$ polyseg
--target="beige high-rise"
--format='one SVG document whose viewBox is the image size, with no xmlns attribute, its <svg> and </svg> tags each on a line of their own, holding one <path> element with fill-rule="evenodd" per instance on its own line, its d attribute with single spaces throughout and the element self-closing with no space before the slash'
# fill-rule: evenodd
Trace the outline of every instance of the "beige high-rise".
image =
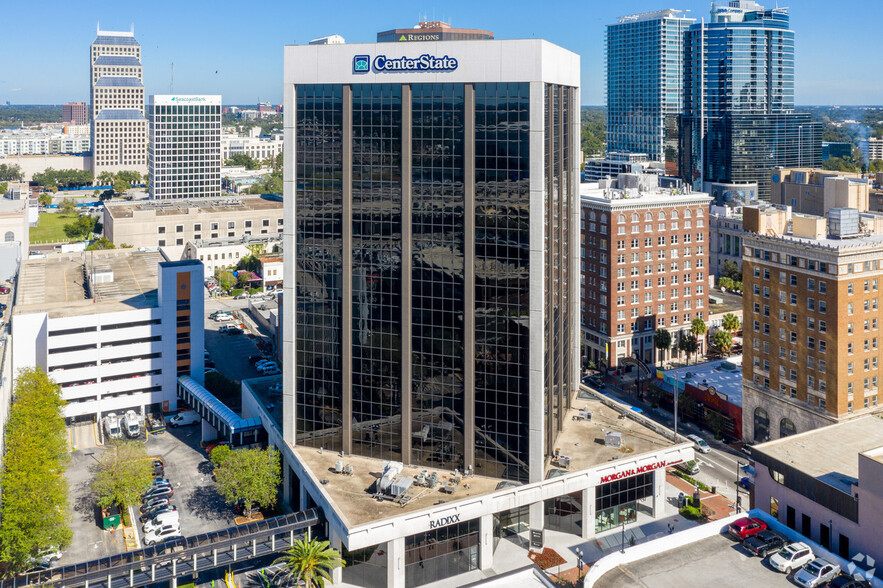
<svg viewBox="0 0 883 588">
<path fill-rule="evenodd" d="M 104 171 L 115 172 L 123 170 L 133 170 L 147 175 L 147 120 L 145 114 L 145 92 L 143 84 L 140 45 L 134 37 L 134 32 L 103 31 L 98 29 L 96 38 L 90 47 L 90 93 L 92 128 L 92 148 L 91 169 L 97 178 Z"/>
</svg>

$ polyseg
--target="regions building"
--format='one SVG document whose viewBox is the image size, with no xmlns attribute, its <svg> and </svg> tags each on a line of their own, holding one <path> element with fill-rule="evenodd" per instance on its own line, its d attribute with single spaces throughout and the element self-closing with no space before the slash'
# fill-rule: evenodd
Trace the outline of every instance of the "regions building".
<svg viewBox="0 0 883 588">
<path fill-rule="evenodd" d="M 87 106 L 85 102 L 70 102 L 62 105 L 62 122 L 75 125 L 83 125 L 87 124 L 88 116 Z"/>
<path fill-rule="evenodd" d="M 447 41 L 456 40 L 485 40 L 494 38 L 494 34 L 490 31 L 475 29 L 462 29 L 452 28 L 450 24 L 439 21 L 420 21 L 415 27 L 411 28 L 390 30 L 377 33 L 377 42 L 382 43 Z"/>
<path fill-rule="evenodd" d="M 771 171 L 771 194 L 770 203 L 791 206 L 792 212 L 823 216 L 832 208 L 854 208 L 862 212 L 870 210 L 870 181 L 859 173 L 843 172 L 809 168 L 778 168 Z"/>
<path fill-rule="evenodd" d="M 680 127 L 679 120 L 683 107 L 683 50 L 685 33 L 696 20 L 684 17 L 686 11 L 669 9 L 659 11 L 623 16 L 606 28 L 607 122 L 607 151 L 647 154 L 651 160 L 663 163 L 666 175 L 679 176 L 678 157 Z"/>
<path fill-rule="evenodd" d="M 883 215 L 846 208 L 829 209 L 827 218 L 791 212 L 786 206 L 744 207 L 743 211 L 743 289 L 744 293 L 743 432 L 745 440 L 763 442 L 883 410 L 877 401 L 880 383 L 881 335 L 880 287 L 883 280 Z"/>
<path fill-rule="evenodd" d="M 660 188 L 656 176 L 623 174 L 616 179 L 581 185 L 581 245 L 583 252 L 581 282 L 583 359 L 608 367 L 618 366 L 624 358 L 636 358 L 647 364 L 670 360 L 671 350 L 658 359 L 653 339 L 656 329 L 668 329 L 674 337 L 683 331 L 688 332 L 693 318 L 708 319 L 708 218 L 710 198 L 707 194 Z"/>
<path fill-rule="evenodd" d="M 14 373 L 20 368 L 39 367 L 61 386 L 65 417 L 70 421 L 94 420 L 109 412 L 122 413 L 130 408 L 139 413 L 175 410 L 177 405 L 177 378 L 186 374 L 202 382 L 204 368 L 203 299 L 203 266 L 199 261 L 167 262 L 157 253 L 141 253 L 126 251 L 57 254 L 26 260 L 22 264 L 11 321 Z"/>
<path fill-rule="evenodd" d="M 794 31 L 789 28 L 788 8 L 766 8 L 750 0 L 733 0 L 724 6 L 712 5 L 710 21 L 692 24 L 684 36 L 684 88 L 683 131 L 681 135 L 681 172 L 685 182 L 693 183 L 694 188 L 709 191 L 708 182 L 736 185 L 757 185 L 757 195 L 762 201 L 770 198 L 770 170 L 775 167 L 805 166 L 821 167 L 821 124 L 811 122 L 809 114 L 794 112 Z"/>
<path fill-rule="evenodd" d="M 243 197 L 194 200 L 178 200 L 166 202 L 106 203 L 103 214 L 104 235 L 118 246 L 124 243 L 137 248 L 184 246 L 189 241 L 205 239 L 236 238 L 265 235 L 280 235 L 283 229 L 283 205 L 280 198 L 272 196 Z"/>
<path fill-rule="evenodd" d="M 751 453 L 755 466 L 754 504 L 783 524 L 815 542 L 825 549 L 866 569 L 873 568 L 883 557 L 883 544 L 880 540 L 880 522 L 883 518 L 883 419 L 867 416 L 753 446 Z"/>
<path fill-rule="evenodd" d="M 99 31 L 90 48 L 90 95 L 92 127 L 92 154 L 91 168 L 96 178 L 104 171 L 112 173 L 123 170 L 135 170 L 143 175 L 147 175 L 147 153 L 148 141 L 141 59 L 141 47 L 132 32 Z"/>
<path fill-rule="evenodd" d="M 152 95 L 150 103 L 150 133 L 151 141 L 148 160 L 149 178 L 149 197 L 154 200 L 219 197 L 221 193 L 221 95 Z"/>
<path fill-rule="evenodd" d="M 300 506 L 318 505 L 326 516 L 331 541 L 353 564 L 335 572 L 335 579 L 371 586 L 415 586 L 448 578 L 462 584 L 493 567 L 496 540 L 509 530 L 532 531 L 539 545 L 544 528 L 589 537 L 645 516 L 660 517 L 665 493 L 664 466 L 693 455 L 687 444 L 672 445 L 665 433 L 621 414 L 630 411 L 579 389 L 578 271 L 579 191 L 579 57 L 539 39 L 292 46 L 285 48 L 285 208 L 285 275 L 282 320 L 284 335 L 284 391 L 279 412 L 256 409 L 278 428 L 268 437 L 283 450 L 287 492 L 297 495 Z M 611 445 L 596 444 L 610 426 Z M 623 443 L 610 451 L 618 431 Z"/>
</svg>

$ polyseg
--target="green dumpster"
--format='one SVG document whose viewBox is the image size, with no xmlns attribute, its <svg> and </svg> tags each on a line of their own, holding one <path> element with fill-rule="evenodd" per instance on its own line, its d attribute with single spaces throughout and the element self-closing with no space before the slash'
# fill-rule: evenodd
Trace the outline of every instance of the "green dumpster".
<svg viewBox="0 0 883 588">
<path fill-rule="evenodd" d="M 111 530 L 121 525 L 121 513 L 118 505 L 112 505 L 110 508 L 102 510 L 103 522 L 103 530 Z"/>
</svg>

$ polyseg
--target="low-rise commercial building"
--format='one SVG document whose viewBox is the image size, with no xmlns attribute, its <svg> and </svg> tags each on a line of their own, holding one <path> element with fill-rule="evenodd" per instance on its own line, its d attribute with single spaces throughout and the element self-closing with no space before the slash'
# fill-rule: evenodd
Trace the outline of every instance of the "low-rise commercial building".
<svg viewBox="0 0 883 588">
<path fill-rule="evenodd" d="M 263 286 L 265 290 L 271 290 L 281 288 L 283 283 L 283 257 L 279 255 L 260 256 L 261 267 L 259 273 L 263 280 Z"/>
<path fill-rule="evenodd" d="M 621 174 L 617 179 L 581 185 L 582 309 L 583 360 L 610 367 L 617 366 L 622 358 L 636 357 L 649 364 L 657 363 L 657 355 L 653 340 L 654 332 L 661 327 L 675 334 L 689 330 L 693 318 L 708 318 L 708 218 L 710 198 L 707 194 L 659 188 L 656 175 Z M 659 361 L 670 359 L 669 349 Z"/>
<path fill-rule="evenodd" d="M 647 154 L 641 153 L 632 153 L 610 152 L 603 157 L 588 158 L 585 162 L 583 182 L 596 182 L 605 178 L 614 178 L 623 173 L 656 173 L 661 176 L 665 171 L 665 167 L 662 162 L 650 160 Z"/>
<path fill-rule="evenodd" d="M 883 354 L 880 295 L 883 278 L 883 215 L 848 209 L 831 209 L 828 218 L 792 213 L 787 206 L 744 207 L 743 212 L 743 290 L 744 294 L 743 431 L 745 440 L 762 442 L 883 410 L 878 401 Z"/>
<path fill-rule="evenodd" d="M 709 216 L 710 262 L 710 274 L 720 277 L 723 271 L 724 263 L 728 261 L 736 264 L 740 269 L 742 264 L 742 249 L 741 244 L 743 231 L 742 206 L 726 206 L 712 205 Z"/>
<path fill-rule="evenodd" d="M 880 522 L 883 518 L 883 419 L 867 416 L 858 419 L 825 427 L 754 446 L 751 453 L 756 469 L 754 492 L 755 506 L 767 512 L 781 523 L 818 543 L 826 549 L 847 560 L 853 560 L 859 553 L 867 557 L 858 558 L 859 562 L 883 559 L 883 544 L 880 540 Z"/>
<path fill-rule="evenodd" d="M 205 266 L 206 275 L 213 275 L 217 269 L 235 267 L 241 259 L 252 255 L 255 250 L 274 251 L 281 242 L 281 236 L 275 235 L 239 237 L 229 237 L 214 239 L 195 239 L 187 243 L 183 252 L 182 259 L 197 260 L 201 261 Z"/>
<path fill-rule="evenodd" d="M 283 151 L 284 142 L 282 133 L 272 133 L 266 136 L 261 134 L 263 129 L 256 127 L 249 130 L 247 136 L 236 134 L 226 133 L 221 135 L 221 161 L 225 162 L 233 156 L 239 154 L 244 154 L 259 161 L 263 161 L 274 158 Z"/>
<path fill-rule="evenodd" d="M 108 203 L 104 206 L 103 223 L 106 237 L 116 244 L 126 243 L 138 248 L 147 247 L 185 246 L 188 241 L 205 239 L 234 238 L 267 235 L 281 235 L 283 228 L 283 208 L 282 199 L 274 196 L 254 196 L 197 200 L 177 200 L 164 202 Z"/>
<path fill-rule="evenodd" d="M 188 375 L 202 382 L 204 369 L 203 266 L 199 261 L 166 262 L 158 253 L 141 253 L 125 251 L 55 254 L 22 262 L 11 322 L 14 372 L 24 367 L 40 367 L 61 385 L 65 417 L 71 420 L 99 419 L 106 412 L 175 410 L 177 405 L 176 384 L 178 376 Z"/>
<path fill-rule="evenodd" d="M 670 396 L 675 389 L 692 400 L 686 413 L 694 420 L 701 423 L 716 434 L 722 434 L 729 438 L 742 439 L 742 355 L 736 355 L 726 358 L 664 371 L 657 371 L 657 378 L 663 380 L 659 387 Z"/>
<path fill-rule="evenodd" d="M 829 209 L 847 207 L 865 211 L 869 210 L 869 181 L 859 173 L 834 171 L 810 168 L 777 168 L 771 172 L 771 203 L 790 206 L 793 212 L 821 216 L 825 215 Z"/>
</svg>

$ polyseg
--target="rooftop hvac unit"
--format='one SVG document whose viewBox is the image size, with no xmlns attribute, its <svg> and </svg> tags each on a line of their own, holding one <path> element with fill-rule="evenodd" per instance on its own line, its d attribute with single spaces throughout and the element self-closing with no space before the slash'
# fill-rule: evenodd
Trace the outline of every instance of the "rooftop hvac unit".
<svg viewBox="0 0 883 588">
<path fill-rule="evenodd" d="M 622 433 L 615 431 L 609 431 L 605 433 L 605 446 L 619 448 L 622 444 Z"/>
<path fill-rule="evenodd" d="M 414 481 L 413 478 L 402 476 L 395 479 L 389 487 L 389 494 L 393 496 L 399 496 L 407 492 L 411 487 Z"/>
<path fill-rule="evenodd" d="M 851 208 L 831 208 L 828 213 L 828 229 L 829 235 L 836 238 L 852 237 L 859 235 L 859 213 L 857 209 Z"/>
<path fill-rule="evenodd" d="M 401 462 L 385 461 L 383 464 L 383 473 L 381 478 L 379 481 L 379 490 L 382 492 L 389 492 L 389 490 L 392 485 L 395 478 L 403 469 L 403 465 Z"/>
</svg>

